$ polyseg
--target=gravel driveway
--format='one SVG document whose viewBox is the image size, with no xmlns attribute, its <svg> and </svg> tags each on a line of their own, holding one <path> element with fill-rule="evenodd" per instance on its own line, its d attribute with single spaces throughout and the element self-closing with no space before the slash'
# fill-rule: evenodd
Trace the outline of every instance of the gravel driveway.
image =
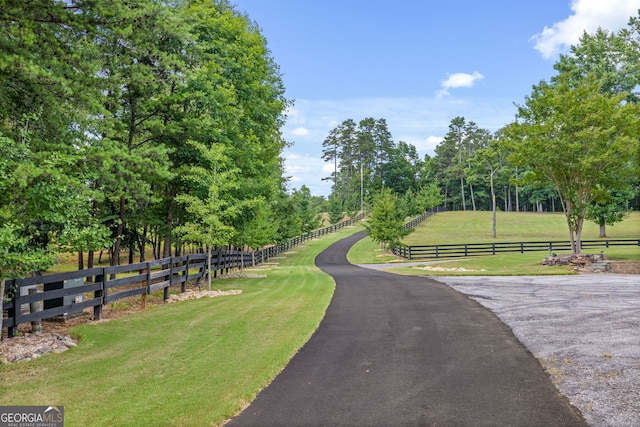
<svg viewBox="0 0 640 427">
<path fill-rule="evenodd" d="M 512 329 L 517 338 L 540 360 L 561 392 L 569 398 L 573 405 L 581 410 L 589 424 L 595 426 L 640 426 L 640 275 L 589 274 L 568 276 L 474 277 L 432 277 L 469 296 L 491 310 Z"/>
</svg>

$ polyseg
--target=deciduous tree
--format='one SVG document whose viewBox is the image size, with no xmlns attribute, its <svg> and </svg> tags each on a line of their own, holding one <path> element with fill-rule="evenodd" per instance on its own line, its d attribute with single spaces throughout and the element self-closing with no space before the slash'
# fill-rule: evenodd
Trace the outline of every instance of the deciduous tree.
<svg viewBox="0 0 640 427">
<path fill-rule="evenodd" d="M 620 174 L 637 154 L 640 112 L 635 104 L 625 103 L 626 94 L 614 95 L 604 94 L 595 78 L 586 78 L 576 84 L 561 74 L 553 84 L 541 82 L 518 110 L 517 121 L 506 128 L 505 133 L 510 139 L 509 149 L 512 153 L 510 157 L 515 164 L 531 167 L 532 178 L 539 181 L 549 179 L 556 188 L 566 217 L 573 253 L 580 253 L 582 230 L 588 207 L 595 197 L 595 189 L 599 186 L 615 186 Z"/>
</svg>

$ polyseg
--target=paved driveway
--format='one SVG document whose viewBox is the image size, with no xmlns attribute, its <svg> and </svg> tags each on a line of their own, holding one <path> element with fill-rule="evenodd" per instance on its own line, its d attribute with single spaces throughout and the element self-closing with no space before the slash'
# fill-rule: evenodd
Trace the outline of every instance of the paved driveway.
<svg viewBox="0 0 640 427">
<path fill-rule="evenodd" d="M 336 289 L 325 316 L 315 334 L 274 381 L 237 417 L 229 422 L 229 426 L 585 426 L 584 418 L 553 385 L 537 360 L 515 337 L 509 328 L 489 310 L 446 285 L 429 279 L 396 275 L 350 265 L 346 259 L 347 250 L 365 234 L 360 233 L 333 245 L 316 258 L 316 264 L 335 279 Z"/>
</svg>

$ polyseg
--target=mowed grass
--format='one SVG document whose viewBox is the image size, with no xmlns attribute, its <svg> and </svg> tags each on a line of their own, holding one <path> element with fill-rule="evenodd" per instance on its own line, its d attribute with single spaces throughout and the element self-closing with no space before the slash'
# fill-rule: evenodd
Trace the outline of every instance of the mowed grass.
<svg viewBox="0 0 640 427">
<path fill-rule="evenodd" d="M 529 213 L 497 212 L 497 238 L 492 238 L 492 213 L 487 211 L 477 212 L 468 211 L 464 212 L 457 211 L 439 213 L 427 219 L 411 234 L 404 239 L 403 243 L 410 245 L 425 245 L 471 243 L 537 241 L 560 240 L 569 241 L 569 234 L 565 216 L 561 213 Z M 619 223 L 606 227 L 608 238 L 640 238 L 640 212 L 633 212 L 625 220 Z M 582 240 L 594 240 L 599 238 L 599 226 L 593 222 L 587 221 L 584 225 Z"/>
<path fill-rule="evenodd" d="M 443 212 L 430 217 L 402 241 L 408 245 L 425 245 L 506 242 L 533 241 L 568 241 L 568 230 L 564 215 L 560 213 L 509 213 L 499 212 L 497 218 L 497 239 L 492 239 L 492 212 Z M 388 271 L 403 274 L 430 275 L 522 275 L 573 274 L 567 267 L 554 267 L 540 266 L 540 260 L 549 253 L 543 251 L 535 252 L 471 257 L 463 260 L 459 259 L 440 260 L 426 269 L 421 266 L 414 267 L 394 268 Z M 402 262 L 406 260 L 383 253 L 377 244 L 367 238 L 355 245 L 350 252 L 348 258 L 353 263 L 385 263 Z M 640 213 L 634 212 L 622 222 L 606 228 L 608 238 L 640 238 Z M 589 250 L 598 254 L 602 249 L 608 258 L 619 260 L 640 260 L 640 247 L 616 247 Z M 582 236 L 583 240 L 598 240 L 599 228 L 595 223 L 586 223 Z M 443 271 L 433 271 L 434 267 L 440 267 Z M 416 260 L 430 263 L 437 260 Z"/>
<path fill-rule="evenodd" d="M 283 368 L 319 325 L 333 294 L 334 281 L 314 266 L 314 257 L 332 243 L 360 229 L 350 228 L 305 244 L 280 258 L 271 260 L 278 265 L 266 265 L 247 272 L 267 275 L 261 278 L 234 278 L 214 280 L 212 287 L 219 290 L 240 289 L 242 294 L 163 305 L 105 323 L 85 325 L 72 329 L 72 335 L 80 339 L 78 347 L 61 354 L 50 354 L 32 361 L 0 366 L 0 405 L 64 405 L 66 426 L 204 426 L 219 425 L 245 407 Z"/>
</svg>

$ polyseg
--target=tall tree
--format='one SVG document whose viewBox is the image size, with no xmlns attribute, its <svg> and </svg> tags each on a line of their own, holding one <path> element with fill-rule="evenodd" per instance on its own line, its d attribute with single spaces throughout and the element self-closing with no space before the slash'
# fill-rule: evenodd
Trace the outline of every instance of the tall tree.
<svg viewBox="0 0 640 427">
<path fill-rule="evenodd" d="M 332 193 L 339 196 L 345 210 L 352 213 L 361 209 L 364 201 L 374 192 L 380 189 L 384 184 L 384 170 L 395 149 L 391 134 L 384 119 L 369 118 L 361 119 L 358 123 L 351 119 L 344 120 L 340 125 L 330 131 L 323 144 L 323 159 L 327 162 L 334 162 L 334 172 L 332 176 L 334 183 Z"/>
<path fill-rule="evenodd" d="M 631 17 L 627 27 L 616 33 L 599 28 L 594 34 L 584 33 L 580 39 L 579 43 L 573 46 L 567 55 L 561 55 L 560 60 L 553 66 L 559 73 L 574 82 L 578 82 L 591 76 L 597 80 L 603 93 L 614 94 L 626 94 L 626 101 L 636 104 L 640 103 L 640 66 L 640 11 L 637 16 Z M 626 204 L 617 202 L 622 195 L 627 195 L 632 198 L 637 191 L 626 191 L 623 187 L 627 184 L 620 182 L 620 188 L 600 189 L 600 202 L 598 210 L 606 210 L 611 218 L 624 216 Z M 636 189 L 640 189 L 640 159 L 638 157 L 628 166 L 637 170 L 630 184 Z M 608 200 L 612 204 L 607 207 L 602 204 Z M 603 191 L 608 191 L 610 195 L 603 195 Z"/>
<path fill-rule="evenodd" d="M 542 82 L 534 88 L 533 92 L 518 109 L 518 120 L 506 128 L 506 134 L 510 139 L 511 158 L 515 164 L 530 167 L 536 180 L 550 179 L 556 188 L 566 217 L 573 253 L 580 253 L 582 229 L 589 205 L 594 199 L 596 186 L 615 186 L 620 172 L 626 170 L 628 163 L 638 152 L 639 110 L 637 105 L 621 102 L 626 98 L 626 94 L 612 96 L 603 93 L 595 78 L 587 78 L 575 84 L 561 74 L 553 84 Z"/>
<path fill-rule="evenodd" d="M 90 13 L 85 13 L 84 2 L 72 5 L 65 2 L 35 1 L 31 2 L 7 1 L 0 8 L 0 79 L 3 83 L 0 87 L 0 136 L 5 169 L 2 174 L 3 185 L 10 189 L 0 200 L 0 228 L 6 227 L 7 235 L 13 235 L 23 244 L 0 248 L 17 263 L 20 258 L 14 251 L 19 247 L 30 254 L 25 265 L 33 265 L 32 254 L 37 252 L 75 249 L 104 243 L 105 230 L 100 224 L 92 221 L 89 201 L 100 196 L 85 185 L 91 172 L 86 166 L 86 135 L 92 131 L 91 122 L 100 111 L 99 99 L 101 94 L 96 82 L 96 51 L 87 41 L 98 22 Z"/>
<path fill-rule="evenodd" d="M 419 174 L 422 168 L 422 163 L 414 146 L 403 141 L 399 141 L 396 147 L 389 150 L 388 157 L 379 167 L 382 180 L 382 184 L 391 189 L 398 194 L 403 194 L 410 190 L 417 190 L 419 186 L 418 184 Z"/>
<path fill-rule="evenodd" d="M 191 143 L 204 156 L 209 163 L 207 167 L 193 167 L 188 178 L 201 187 L 205 196 L 203 198 L 192 194 L 181 194 L 176 196 L 177 202 L 183 204 L 190 215 L 188 222 L 177 227 L 177 231 L 185 241 L 203 244 L 207 250 L 207 261 L 210 268 L 210 251 L 213 247 L 228 245 L 237 233 L 236 228 L 232 225 L 234 219 L 239 215 L 239 206 L 229 203 L 229 197 L 224 197 L 237 186 L 237 177 L 239 170 L 231 165 L 225 153 L 223 145 L 214 145 L 210 147 L 198 142 Z M 209 290 L 211 285 L 211 278 L 209 274 L 208 282 Z"/>
<path fill-rule="evenodd" d="M 492 217 L 492 237 L 497 238 L 497 208 L 495 187 L 497 178 L 506 163 L 507 152 L 498 139 L 494 139 L 489 142 L 488 146 L 477 151 L 474 155 L 471 161 L 475 167 L 474 169 L 476 174 L 481 177 L 489 180 L 491 195 Z"/>
<path fill-rule="evenodd" d="M 471 205 L 474 210 L 476 209 L 473 187 L 473 183 L 464 181 L 467 177 L 470 166 L 469 160 L 476 151 L 488 143 L 490 135 L 488 131 L 480 128 L 473 121 L 467 122 L 464 117 L 455 117 L 449 125 L 449 129 L 442 142 L 435 148 L 437 163 L 438 179 L 445 187 L 445 195 L 454 205 L 459 200 L 463 210 L 467 210 L 466 186 L 469 185 L 469 194 L 471 198 Z"/>
</svg>

